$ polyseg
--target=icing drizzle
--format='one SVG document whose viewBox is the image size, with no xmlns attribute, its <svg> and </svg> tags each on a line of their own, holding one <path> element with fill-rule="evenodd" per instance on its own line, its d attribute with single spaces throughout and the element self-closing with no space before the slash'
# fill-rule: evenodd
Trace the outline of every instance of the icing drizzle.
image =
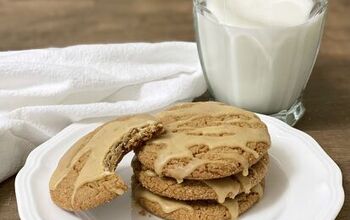
<svg viewBox="0 0 350 220">
<path fill-rule="evenodd" d="M 229 199 L 231 200 L 226 200 L 222 205 L 226 207 L 228 210 L 230 214 L 231 218 L 231 220 L 237 220 L 237 219 L 239 215 L 239 205 L 237 200 L 235 199 Z"/>
<path fill-rule="evenodd" d="M 179 209 L 186 209 L 189 211 L 193 211 L 193 208 L 185 203 L 181 201 L 168 199 L 164 197 L 161 197 L 151 192 L 146 190 L 139 186 L 138 186 L 134 188 L 135 192 L 135 195 L 136 199 L 141 198 L 143 198 L 156 203 L 159 204 L 163 212 L 168 213 L 170 213 Z"/>
<path fill-rule="evenodd" d="M 260 156 L 256 151 L 247 146 L 252 142 L 263 142 L 269 145 L 270 139 L 264 124 L 252 113 L 233 107 L 214 102 L 202 102 L 204 103 L 185 104 L 185 108 L 179 108 L 176 106 L 172 109 L 162 112 L 157 115 L 163 123 L 168 133 L 150 143 L 164 146 L 157 153 L 157 157 L 154 162 L 154 170 L 160 176 L 162 176 L 163 168 L 172 159 L 186 158 L 189 162 L 185 165 L 169 170 L 169 174 L 180 183 L 195 170 L 201 165 L 209 163 L 209 160 L 194 157 L 190 148 L 194 146 L 204 146 L 211 150 L 220 147 L 226 147 L 235 148 L 250 153 L 256 158 Z M 238 152 L 233 152 L 220 157 L 223 158 L 232 159 L 240 163 L 243 168 L 243 175 L 248 176 L 249 161 Z"/>
<path fill-rule="evenodd" d="M 226 198 L 227 198 L 230 193 L 233 194 L 230 196 L 233 200 L 239 192 L 241 187 L 239 182 L 230 177 L 226 177 L 226 178 L 210 180 L 208 180 L 202 181 L 214 190 L 217 195 L 217 201 L 220 203 L 224 203 Z"/>
</svg>

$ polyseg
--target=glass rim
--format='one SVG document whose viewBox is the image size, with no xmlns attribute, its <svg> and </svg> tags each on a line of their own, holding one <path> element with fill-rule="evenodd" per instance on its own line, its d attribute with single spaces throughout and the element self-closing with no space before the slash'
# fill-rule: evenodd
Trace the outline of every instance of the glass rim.
<svg viewBox="0 0 350 220">
<path fill-rule="evenodd" d="M 248 27 L 250 26 L 245 27 L 232 25 L 219 22 L 218 20 L 211 10 L 206 7 L 207 6 L 200 4 L 205 1 L 203 0 L 193 0 L 193 6 L 195 10 L 194 13 L 195 11 L 196 14 L 197 10 L 204 11 L 205 13 L 210 15 L 211 16 L 203 15 L 207 18 L 208 18 L 217 24 L 229 28 L 241 29 L 248 30 L 259 30 L 263 29 L 280 30 L 298 27 L 308 24 L 315 18 L 325 13 L 326 13 L 328 6 L 328 0 L 316 0 L 317 2 L 315 3 L 321 3 L 321 4 L 312 17 L 308 18 L 305 22 L 295 25 L 287 26 L 277 26 L 257 27 Z"/>
</svg>

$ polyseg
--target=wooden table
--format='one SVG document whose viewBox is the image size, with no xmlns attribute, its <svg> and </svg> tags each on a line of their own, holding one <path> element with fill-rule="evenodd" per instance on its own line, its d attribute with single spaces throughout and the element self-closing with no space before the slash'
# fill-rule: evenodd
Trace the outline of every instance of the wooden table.
<svg viewBox="0 0 350 220">
<path fill-rule="evenodd" d="M 186 0 L 94 0 L 62 0 L 58 1 L 44 0 L 0 0 L 0 51 L 58 46 L 56 47 L 85 43 L 103 43 L 141 41 L 155 41 L 175 40 L 194 41 L 192 21 L 192 0 Z M 335 160 L 342 170 L 346 195 L 350 195 L 350 39 L 350 7 L 349 0 L 330 1 L 329 15 L 319 56 L 305 94 L 305 101 L 307 112 L 303 119 L 297 124 L 297 128 L 306 132 L 315 138 L 323 147 L 328 154 Z M 17 207 L 14 190 L 14 177 L 0 184 L 0 220 L 7 220 L 18 219 Z M 350 220 L 350 199 L 346 197 L 344 207 L 336 220 Z"/>
</svg>

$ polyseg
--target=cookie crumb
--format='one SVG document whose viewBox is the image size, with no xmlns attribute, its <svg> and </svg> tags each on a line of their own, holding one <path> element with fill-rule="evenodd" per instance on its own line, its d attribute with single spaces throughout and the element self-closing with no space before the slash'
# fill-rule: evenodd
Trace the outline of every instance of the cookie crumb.
<svg viewBox="0 0 350 220">
<path fill-rule="evenodd" d="M 139 211 L 139 214 L 143 216 L 146 216 L 147 212 L 143 209 Z"/>
</svg>

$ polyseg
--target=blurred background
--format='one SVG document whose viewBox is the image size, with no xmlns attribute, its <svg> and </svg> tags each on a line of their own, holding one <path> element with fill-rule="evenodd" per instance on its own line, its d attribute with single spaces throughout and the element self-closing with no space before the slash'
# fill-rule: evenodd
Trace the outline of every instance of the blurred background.
<svg viewBox="0 0 350 220">
<path fill-rule="evenodd" d="M 0 0 L 0 13 L 1 17 L 0 26 L 0 33 L 1 39 L 0 50 L 12 50 L 47 47 L 53 46 L 58 47 L 77 44 L 122 42 L 139 41 L 155 41 L 176 40 L 193 41 L 192 12 L 192 0 L 186 0 L 114 0 Z"/>
<path fill-rule="evenodd" d="M 16 50 L 51 47 L 61 47 L 78 44 L 107 43 L 136 42 L 145 41 L 150 42 L 180 40 L 178 41 L 194 41 L 192 13 L 192 0 L 186 0 L 0 0 L 0 51 Z M 313 136 L 339 165 L 343 171 L 345 190 L 349 192 L 350 182 L 350 154 L 349 138 L 350 134 L 350 0 L 330 0 L 328 16 L 320 52 L 310 80 L 305 93 L 306 116 L 295 126 Z M 18 219 L 17 209 L 14 190 L 14 177 L 0 184 L 0 219 Z M 350 205 L 347 200 L 338 218 L 342 220 L 350 219 Z"/>
<path fill-rule="evenodd" d="M 49 47 L 52 46 L 59 47 L 76 44 L 95 43 L 127 42 L 134 41 L 194 40 L 192 21 L 192 0 L 186 0 L 102 0 L 0 0 L 0 34 L 1 38 L 0 51 Z M 322 44 L 322 55 L 332 55 L 345 56 L 350 54 L 349 18 L 350 0 L 332 0 L 330 5 L 326 31 Z"/>
</svg>

